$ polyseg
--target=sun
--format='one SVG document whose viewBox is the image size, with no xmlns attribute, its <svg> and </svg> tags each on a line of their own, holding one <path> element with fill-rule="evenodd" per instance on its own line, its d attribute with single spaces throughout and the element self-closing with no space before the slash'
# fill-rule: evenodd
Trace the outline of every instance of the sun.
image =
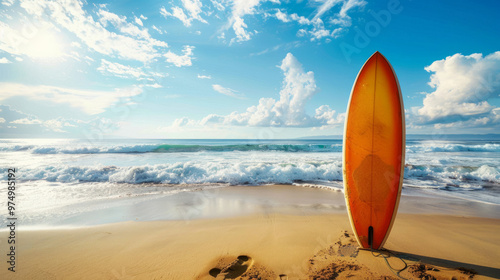
<svg viewBox="0 0 500 280">
<path fill-rule="evenodd" d="M 37 59 L 48 59 L 57 58 L 61 57 L 65 55 L 64 50 L 63 43 L 61 39 L 55 32 L 47 30 L 40 30 L 34 34 L 32 38 L 30 38 L 26 46 L 25 53 L 31 57 Z"/>
</svg>

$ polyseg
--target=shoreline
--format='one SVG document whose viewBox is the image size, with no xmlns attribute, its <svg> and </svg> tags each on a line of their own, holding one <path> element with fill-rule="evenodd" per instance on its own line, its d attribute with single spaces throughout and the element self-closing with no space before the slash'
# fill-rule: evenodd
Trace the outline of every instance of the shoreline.
<svg viewBox="0 0 500 280">
<path fill-rule="evenodd" d="M 23 208 L 18 209 L 20 229 L 28 230 L 74 228 L 131 221 L 190 220 L 230 217 L 272 212 L 295 215 L 328 214 L 347 214 L 343 191 L 300 185 L 264 185 L 252 186 L 244 185 L 242 186 L 222 186 L 210 188 L 198 187 L 192 190 L 181 191 L 174 194 L 131 196 L 127 196 L 111 199 L 101 199 L 59 207 L 42 211 L 27 213 L 23 216 Z M 399 207 L 398 213 L 417 214 L 436 214 L 472 217 L 495 218 L 500 220 L 500 205 L 491 204 L 442 195 L 438 195 L 434 192 L 420 189 L 404 188 Z M 172 186 L 164 186 L 166 192 Z M 155 185 L 155 189 L 163 188 Z M 7 231 L 3 227 L 0 232 Z"/>
</svg>

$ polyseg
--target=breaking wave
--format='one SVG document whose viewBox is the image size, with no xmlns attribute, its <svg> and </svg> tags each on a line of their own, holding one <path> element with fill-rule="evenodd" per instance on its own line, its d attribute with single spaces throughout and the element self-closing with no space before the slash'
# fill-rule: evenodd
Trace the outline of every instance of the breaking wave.
<svg viewBox="0 0 500 280">
<path fill-rule="evenodd" d="M 317 163 L 305 162 L 295 164 L 289 163 L 262 163 L 204 162 L 190 161 L 167 164 L 119 167 L 115 166 L 47 166 L 30 169 L 19 168 L 20 176 L 24 180 L 44 180 L 56 182 L 103 182 L 136 184 L 147 183 L 183 184 L 225 183 L 233 185 L 284 184 L 290 184 L 295 182 L 320 181 L 342 181 L 342 168 L 341 161 L 334 161 Z M 414 165 L 406 164 L 404 178 L 409 181 L 416 180 L 420 182 L 416 187 L 449 187 L 466 188 L 467 184 L 472 183 L 488 182 L 500 185 L 500 168 L 484 165 L 479 167 Z M 429 184 L 421 184 L 425 181 Z"/>
</svg>

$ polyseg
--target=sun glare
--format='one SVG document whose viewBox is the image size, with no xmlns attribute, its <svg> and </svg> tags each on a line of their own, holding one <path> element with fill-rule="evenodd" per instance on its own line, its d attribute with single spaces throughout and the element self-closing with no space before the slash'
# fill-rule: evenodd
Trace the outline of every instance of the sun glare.
<svg viewBox="0 0 500 280">
<path fill-rule="evenodd" d="M 40 30 L 29 42 L 26 48 L 26 52 L 29 56 L 34 58 L 41 59 L 58 58 L 64 55 L 63 43 L 61 39 L 53 32 L 46 30 Z"/>
</svg>

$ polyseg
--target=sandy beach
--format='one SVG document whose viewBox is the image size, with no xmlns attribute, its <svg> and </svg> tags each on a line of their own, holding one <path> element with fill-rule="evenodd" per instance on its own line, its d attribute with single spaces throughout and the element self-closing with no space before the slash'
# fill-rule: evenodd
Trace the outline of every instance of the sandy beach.
<svg viewBox="0 0 500 280">
<path fill-rule="evenodd" d="M 0 280 L 221 280 L 225 279 L 258 280 L 399 280 L 465 280 L 500 279 L 500 0 L 481 1 L 355 0 L 177 0 L 110 1 L 102 0 L 0 0 Z"/>
<path fill-rule="evenodd" d="M 201 204 L 208 204 L 181 219 L 144 221 L 145 217 L 139 215 L 136 221 L 126 221 L 82 227 L 58 229 L 17 230 L 16 273 L 8 271 L 4 260 L 0 274 L 2 279 L 348 279 L 396 279 L 397 270 L 404 268 L 399 275 L 408 279 L 500 279 L 500 220 L 479 215 L 462 215 L 468 212 L 496 215 L 497 206 L 487 205 L 472 207 L 469 202 L 463 202 L 460 214 L 451 214 L 455 208 L 460 208 L 457 202 L 443 200 L 436 209 L 423 209 L 419 214 L 417 201 L 424 201 L 421 197 L 402 197 L 401 209 L 385 247 L 392 253 L 357 250 L 345 208 L 340 205 L 343 194 L 329 190 L 313 189 L 295 186 L 261 186 L 257 187 L 229 187 L 207 192 Z M 193 209 L 193 202 L 199 199 L 199 193 L 191 192 L 175 198 L 185 209 Z M 149 203 L 152 211 L 173 211 L 164 199 Z M 3 231 L 0 240 L 2 256 L 6 255 L 7 232 Z M 230 206 L 226 200 L 232 199 L 235 205 Z M 215 191 L 221 202 L 216 204 Z M 433 201 L 425 199 L 424 207 Z M 113 210 L 108 210 L 103 216 L 110 215 Z M 394 269 L 390 269 L 383 256 Z M 244 206 L 240 201 L 248 201 Z"/>
</svg>

